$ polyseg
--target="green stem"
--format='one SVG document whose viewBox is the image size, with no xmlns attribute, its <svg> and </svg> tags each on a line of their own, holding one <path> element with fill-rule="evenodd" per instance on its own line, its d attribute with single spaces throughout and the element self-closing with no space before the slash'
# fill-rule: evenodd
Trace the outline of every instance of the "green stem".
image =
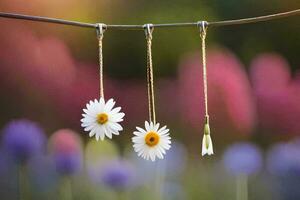
<svg viewBox="0 0 300 200">
<path fill-rule="evenodd" d="M 66 176 L 64 177 L 62 177 L 62 178 L 59 191 L 59 199 L 62 200 L 72 200 L 73 198 L 72 190 L 72 186 L 70 177 Z"/>
<path fill-rule="evenodd" d="M 248 200 L 248 176 L 245 174 L 241 174 L 236 177 L 236 199 L 239 200 Z"/>
<path fill-rule="evenodd" d="M 25 164 L 20 164 L 18 167 L 18 174 L 19 190 L 19 199 L 22 200 L 31 199 L 30 196 L 30 191 L 29 184 L 27 178 L 27 168 Z"/>
<path fill-rule="evenodd" d="M 127 192 L 123 191 L 116 191 L 116 200 L 125 200 L 129 199 L 128 196 Z"/>
<path fill-rule="evenodd" d="M 165 178 L 165 171 L 166 165 L 165 167 L 166 163 L 165 162 L 161 162 L 161 164 L 157 164 L 160 162 L 157 162 L 156 165 L 156 170 L 155 181 L 154 179 L 155 183 L 154 184 L 157 198 L 155 199 L 159 200 L 163 199 L 163 189 Z"/>
</svg>

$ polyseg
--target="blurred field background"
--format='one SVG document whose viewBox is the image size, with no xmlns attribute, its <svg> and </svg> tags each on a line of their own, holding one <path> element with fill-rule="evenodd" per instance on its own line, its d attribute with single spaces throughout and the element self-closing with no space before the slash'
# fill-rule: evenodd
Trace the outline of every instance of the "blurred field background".
<svg viewBox="0 0 300 200">
<path fill-rule="evenodd" d="M 212 137 L 214 142 L 215 156 L 201 158 L 203 109 L 202 78 L 200 51 L 200 40 L 197 28 L 159 29 L 154 30 L 153 49 L 157 113 L 158 120 L 170 128 L 173 145 L 165 160 L 152 163 L 137 158 L 131 145 L 132 132 L 136 126 L 140 126 L 148 119 L 147 108 L 146 67 L 146 45 L 143 31 L 106 31 L 104 38 L 104 81 L 106 97 L 113 97 L 126 113 L 123 133 L 111 141 L 96 142 L 80 129 L 81 110 L 89 100 L 98 98 L 98 52 L 96 32 L 90 29 L 43 23 L 20 21 L 0 18 L 0 106 L 1 110 L 0 121 L 1 136 L 0 165 L 0 199 L 173 199 L 236 199 L 246 200 L 246 192 L 249 199 L 295 200 L 300 199 L 300 86 L 299 65 L 300 31 L 299 16 L 248 25 L 214 28 L 208 29 L 208 87 Z M 300 7 L 299 0 L 276 0 L 260 1 L 256 0 L 230 1 L 215 0 L 157 1 L 134 0 L 130 1 L 80 0 L 45 0 L 17 1 L 0 0 L 0 11 L 60 18 L 94 23 L 101 22 L 108 24 L 134 24 L 197 21 L 201 20 L 214 21 L 258 16 L 296 9 Z"/>
</svg>

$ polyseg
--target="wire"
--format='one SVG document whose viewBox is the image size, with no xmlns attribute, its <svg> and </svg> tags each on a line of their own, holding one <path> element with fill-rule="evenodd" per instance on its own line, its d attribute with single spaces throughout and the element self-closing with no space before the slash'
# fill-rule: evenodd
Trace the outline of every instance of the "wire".
<svg viewBox="0 0 300 200">
<path fill-rule="evenodd" d="M 38 16 L 26 15 L 11 13 L 0 12 L 0 17 L 7 18 L 19 19 L 26 20 L 43 22 L 59 24 L 69 25 L 83 27 L 96 28 L 97 26 L 97 24 L 86 23 L 74 21 L 72 21 L 61 19 L 45 17 Z"/>
<path fill-rule="evenodd" d="M 208 22 L 208 26 L 212 27 L 216 27 L 234 25 L 238 25 L 266 21 L 293 16 L 300 15 L 300 8 L 295 10 L 274 14 L 261 16 L 241 19 L 231 20 L 218 21 Z M 0 17 L 5 18 L 9 18 L 25 20 L 51 23 L 67 25 L 82 27 L 91 28 L 97 28 L 97 23 L 87 23 L 83 22 L 66 20 L 62 19 L 45 17 L 39 16 L 26 15 L 13 13 L 0 12 Z M 199 22 L 189 22 L 185 23 L 175 23 L 157 24 L 153 24 L 153 27 L 158 28 L 181 27 L 190 27 L 197 26 Z M 106 29 L 117 30 L 144 30 L 143 25 L 106 25 Z"/>
</svg>

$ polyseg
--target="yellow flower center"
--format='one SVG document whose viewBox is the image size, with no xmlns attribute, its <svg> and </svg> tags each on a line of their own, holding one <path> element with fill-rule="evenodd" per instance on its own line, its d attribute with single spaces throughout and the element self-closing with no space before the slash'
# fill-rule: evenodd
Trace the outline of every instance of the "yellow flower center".
<svg viewBox="0 0 300 200">
<path fill-rule="evenodd" d="M 160 139 L 159 135 L 155 132 L 149 132 L 146 136 L 145 138 L 145 142 L 148 146 L 152 147 L 158 144 L 158 143 Z"/>
<path fill-rule="evenodd" d="M 108 120 L 108 115 L 105 113 L 101 113 L 97 115 L 97 122 L 100 124 L 105 124 Z"/>
</svg>

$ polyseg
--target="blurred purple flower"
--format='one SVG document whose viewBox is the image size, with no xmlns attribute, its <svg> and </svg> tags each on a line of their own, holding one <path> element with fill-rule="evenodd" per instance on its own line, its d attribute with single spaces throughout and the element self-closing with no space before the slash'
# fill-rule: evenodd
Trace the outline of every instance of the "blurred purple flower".
<svg viewBox="0 0 300 200">
<path fill-rule="evenodd" d="M 174 141 L 173 140 L 171 149 L 169 150 L 167 156 L 165 157 L 166 158 L 160 161 L 165 162 L 166 169 L 166 174 L 170 176 L 171 177 L 180 176 L 184 171 L 186 167 L 188 154 L 186 149 L 184 145 L 178 142 Z"/>
<path fill-rule="evenodd" d="M 296 143 L 282 143 L 274 145 L 268 152 L 267 163 L 267 168 L 273 176 L 272 180 L 276 180 L 270 183 L 272 188 L 274 189 L 275 196 L 279 197 L 279 199 L 287 200 L 294 199 L 300 199 L 300 189 L 299 191 L 300 183 L 300 148 L 299 143 L 295 142 Z"/>
<path fill-rule="evenodd" d="M 121 162 L 111 163 L 111 164 L 105 167 L 104 172 L 101 177 L 104 184 L 113 188 L 118 189 L 124 189 L 131 185 L 133 176 L 133 171 L 129 165 L 129 164 L 123 161 Z"/>
<path fill-rule="evenodd" d="M 35 193 L 36 192 L 44 193 L 48 191 L 54 190 L 54 186 L 57 184 L 58 179 L 58 175 L 56 172 L 55 166 L 53 160 L 48 156 L 43 155 L 35 157 L 29 161 L 28 165 L 28 169 L 29 179 L 31 183 L 35 189 Z"/>
<path fill-rule="evenodd" d="M 272 174 L 280 176 L 281 175 L 287 175 L 291 174 L 296 175 L 300 177 L 300 147 L 297 143 L 293 144 L 280 143 L 280 144 L 275 145 L 269 150 L 267 160 L 267 167 L 268 169 Z"/>
<path fill-rule="evenodd" d="M 288 63 L 284 58 L 279 55 L 270 53 L 268 54 L 263 54 L 254 59 L 251 65 L 251 77 L 256 100 L 260 125 L 263 130 L 267 132 L 283 134 L 298 134 L 300 130 L 299 118 L 300 120 L 300 83 L 297 79 L 293 80 L 291 79 L 291 75 Z"/>
<path fill-rule="evenodd" d="M 82 150 L 80 138 L 74 131 L 67 129 L 63 129 L 56 131 L 51 137 L 49 143 L 50 141 L 51 154 L 53 158 L 56 168 L 57 172 L 61 174 L 62 175 L 72 175 L 78 172 L 82 167 Z"/>
<path fill-rule="evenodd" d="M 261 151 L 254 145 L 250 143 L 236 143 L 231 146 L 224 152 L 223 159 L 223 163 L 226 169 L 231 173 L 235 175 L 243 174 L 250 175 L 259 171 L 262 167 L 262 163 L 263 161 Z"/>
<path fill-rule="evenodd" d="M 135 184 L 135 174 L 133 168 L 130 163 L 124 160 L 111 160 L 101 165 L 96 169 L 97 168 L 90 168 L 89 172 L 91 180 L 96 183 L 101 184 L 103 184 L 115 190 L 122 190 L 127 189 Z"/>
<path fill-rule="evenodd" d="M 11 172 L 12 171 L 13 171 L 14 164 L 11 159 L 7 154 L 6 152 L 0 151 L 0 176 L 0 180 L 2 179 L 1 177 L 4 176 L 8 176 Z"/>
<path fill-rule="evenodd" d="M 228 132 L 236 134 L 250 134 L 255 122 L 255 114 L 254 103 L 249 81 L 241 63 L 239 61 L 230 51 L 218 49 L 220 50 L 213 50 L 208 52 L 207 60 L 208 66 L 208 92 L 209 108 L 216 133 L 223 133 Z M 184 58 L 180 64 L 179 77 L 179 88 L 178 97 L 181 101 L 181 106 L 180 106 L 183 118 L 186 122 L 196 128 L 202 130 L 203 123 L 204 105 L 203 101 L 204 99 L 202 90 L 203 86 L 202 69 L 200 62 L 200 53 L 195 53 Z"/>
<path fill-rule="evenodd" d="M 78 172 L 81 168 L 82 163 L 82 159 L 78 154 L 70 153 L 58 153 L 56 154 L 55 154 L 54 158 L 56 166 L 56 170 L 59 171 L 57 172 L 63 175 L 72 175 Z"/>
<path fill-rule="evenodd" d="M 185 146 L 178 142 L 174 141 L 173 140 L 171 149 L 169 150 L 167 155 L 164 159 L 155 161 L 156 162 L 146 162 L 142 158 L 138 157 L 134 154 L 130 155 L 130 159 L 132 163 L 136 166 L 137 180 L 140 183 L 146 183 L 154 180 L 156 175 L 157 176 L 161 176 L 161 178 L 168 177 L 174 179 L 180 179 L 183 173 L 186 168 L 188 155 Z M 145 171 L 150 172 L 154 172 L 152 173 L 145 173 Z M 154 174 L 155 171 L 155 175 Z"/>
<path fill-rule="evenodd" d="M 166 200 L 178 200 L 187 199 L 187 196 L 182 185 L 176 182 L 171 182 L 169 181 L 165 183 L 163 189 L 163 199 Z"/>
<path fill-rule="evenodd" d="M 17 199 L 16 191 L 18 180 L 17 182 L 18 174 L 15 172 L 17 172 L 18 166 L 15 162 L 13 162 L 11 157 L 8 156 L 6 152 L 2 151 L 0 151 L 0 189 L 1 199 Z"/>
<path fill-rule="evenodd" d="M 44 132 L 39 125 L 34 122 L 28 120 L 22 119 L 20 120 L 16 120 L 9 123 L 4 127 L 3 134 L 3 146 L 6 153 L 10 156 L 16 161 L 20 163 L 26 162 L 29 159 L 36 155 L 44 152 L 46 139 Z"/>
</svg>

